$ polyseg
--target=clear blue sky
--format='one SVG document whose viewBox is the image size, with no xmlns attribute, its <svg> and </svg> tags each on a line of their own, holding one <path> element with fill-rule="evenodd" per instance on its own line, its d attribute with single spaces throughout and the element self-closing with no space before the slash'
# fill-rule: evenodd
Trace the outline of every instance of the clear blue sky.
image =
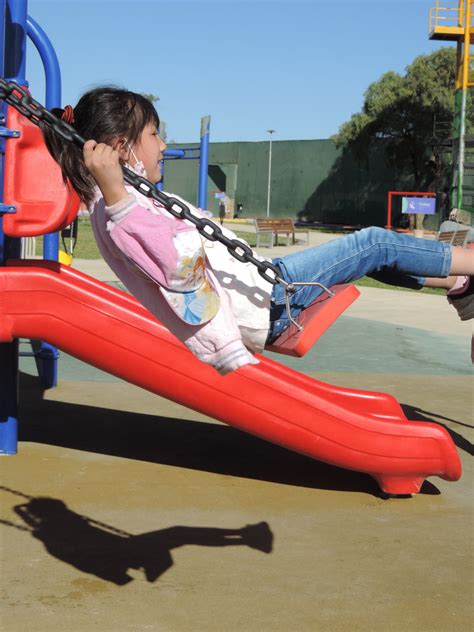
<svg viewBox="0 0 474 632">
<path fill-rule="evenodd" d="M 211 113 L 211 141 L 255 141 L 268 139 L 267 128 L 276 129 L 275 140 L 328 138 L 355 112 L 360 110 L 366 88 L 388 70 L 401 72 L 417 56 L 438 49 L 441 43 L 428 41 L 429 10 L 436 0 L 66 0 L 29 0 L 28 12 L 48 34 L 60 59 L 63 81 L 63 102 L 74 104 L 85 90 L 104 83 L 124 86 L 134 91 L 154 93 L 161 98 L 156 108 L 167 124 L 168 139 L 178 142 L 194 142 L 199 138 L 200 116 Z M 34 45 L 28 45 L 27 74 L 32 92 L 38 100 L 44 101 L 43 72 Z"/>
</svg>

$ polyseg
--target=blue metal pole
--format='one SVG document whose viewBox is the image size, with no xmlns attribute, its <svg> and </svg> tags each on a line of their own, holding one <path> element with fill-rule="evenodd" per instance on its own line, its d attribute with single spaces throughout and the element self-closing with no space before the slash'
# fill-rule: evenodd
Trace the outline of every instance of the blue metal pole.
<svg viewBox="0 0 474 632">
<path fill-rule="evenodd" d="M 198 155 L 185 155 L 181 157 L 171 158 L 168 159 L 170 160 L 178 160 L 176 159 L 183 160 L 196 160 L 200 158 L 200 156 Z"/>
<path fill-rule="evenodd" d="M 156 188 L 160 191 L 164 191 L 164 177 L 165 175 L 164 156 L 160 162 L 159 161 L 160 166 L 160 170 L 161 176 L 160 181 L 156 184 Z M 166 139 L 166 125 L 165 121 L 160 121 L 159 134 L 162 139 Z"/>
<path fill-rule="evenodd" d="M 164 160 L 161 160 L 159 164 L 160 164 L 160 168 L 161 176 L 160 181 L 156 184 L 156 188 L 160 191 L 163 191 L 164 189 Z"/>
<path fill-rule="evenodd" d="M 198 207 L 202 209 L 207 209 L 207 184 L 208 172 L 209 150 L 210 122 L 210 116 L 206 116 L 201 119 L 200 148 L 199 177 L 198 202 Z"/>
<path fill-rule="evenodd" d="M 27 0 L 7 0 L 6 3 L 4 43 L 5 48 L 4 57 L 4 77 L 15 81 L 21 85 L 26 85 L 25 75 L 26 71 L 26 30 Z"/>
<path fill-rule="evenodd" d="M 17 372 L 12 365 L 12 344 L 0 344 L 0 454 L 13 454 L 16 450 L 16 421 L 17 413 L 16 398 L 11 397 L 13 389 L 10 382 Z M 0 71 L 4 77 L 4 57 L 6 26 L 6 0 L 1 0 L 0 5 Z M 0 203 L 3 202 L 4 188 L 4 149 L 5 141 L 1 138 L 0 169 Z M 0 265 L 4 265 L 5 258 L 4 247 L 3 218 L 0 214 Z M 6 106 L 2 101 L 0 115 L 0 125 L 4 127 Z"/>
<path fill-rule="evenodd" d="M 0 71 L 4 77 L 4 55 L 5 41 L 6 19 L 6 0 L 0 0 Z"/>
<path fill-rule="evenodd" d="M 61 73 L 58 59 L 51 42 L 44 31 L 35 21 L 31 16 L 27 16 L 27 34 L 37 49 L 42 60 L 45 72 L 46 88 L 45 106 L 49 109 L 61 106 Z M 44 259 L 58 260 L 59 244 L 59 233 L 53 233 L 44 236 Z"/>
<path fill-rule="evenodd" d="M 185 156 L 185 150 L 181 149 L 166 149 L 163 154 L 165 158 L 165 159 L 169 157 L 177 158 L 181 158 Z"/>
<path fill-rule="evenodd" d="M 46 33 L 32 17 L 27 15 L 27 34 L 38 51 L 44 66 L 46 88 L 45 105 L 48 109 L 61 106 L 61 74 L 59 62 L 53 46 Z M 56 348 L 48 343 L 43 341 L 39 352 L 36 357 L 41 384 L 46 388 L 51 388 L 57 386 L 58 358 L 59 354 Z M 43 258 L 57 261 L 59 252 L 59 233 L 55 232 L 45 235 L 43 239 Z"/>
<path fill-rule="evenodd" d="M 187 151 L 196 152 L 196 156 L 195 154 L 194 158 L 198 158 L 199 156 L 200 147 L 198 146 L 191 146 L 189 147 L 181 147 L 178 149 L 166 149 L 165 151 L 165 155 L 167 155 L 167 152 L 183 151 Z"/>
<path fill-rule="evenodd" d="M 18 382 L 18 354 L 19 350 L 18 339 L 10 343 L 0 344 L 0 454 L 15 454 L 17 450 Z M 0 45 L 3 51 L 2 56 L 3 60 L 2 75 L 8 79 L 16 81 L 20 85 L 26 85 L 25 75 L 26 65 L 26 32 L 27 0 L 7 0 L 2 3 L 1 34 L 1 40 Z M 4 265 L 7 257 L 19 255 L 21 240 L 6 238 L 0 225 L 1 257 L 0 265 Z M 1 163 L 1 197 L 3 202 L 4 170 L 4 155 L 2 146 Z M 3 109 L 3 117 L 7 110 Z"/>
</svg>

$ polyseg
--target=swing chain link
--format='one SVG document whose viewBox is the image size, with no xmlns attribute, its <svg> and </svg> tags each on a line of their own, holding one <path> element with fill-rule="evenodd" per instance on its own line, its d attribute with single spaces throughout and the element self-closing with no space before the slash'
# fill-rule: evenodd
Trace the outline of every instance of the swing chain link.
<svg viewBox="0 0 474 632">
<path fill-rule="evenodd" d="M 217 241 L 223 244 L 234 258 L 243 263 L 250 263 L 256 267 L 260 275 L 268 282 L 273 285 L 281 284 L 284 288 L 286 293 L 293 293 L 297 290 L 294 285 L 282 279 L 280 270 L 276 265 L 268 261 L 261 261 L 254 256 L 251 248 L 245 243 L 237 239 L 231 239 L 225 236 L 219 226 L 208 219 L 196 217 L 185 203 L 158 190 L 153 183 L 122 165 L 124 180 L 145 196 L 154 200 L 164 207 L 175 218 L 188 221 L 194 225 L 202 236 L 211 241 Z M 40 123 L 46 125 L 68 142 L 73 142 L 82 149 L 85 141 L 70 124 L 58 118 L 37 101 L 22 87 L 15 82 L 0 78 L 0 99 L 4 100 L 34 124 L 40 126 Z"/>
</svg>

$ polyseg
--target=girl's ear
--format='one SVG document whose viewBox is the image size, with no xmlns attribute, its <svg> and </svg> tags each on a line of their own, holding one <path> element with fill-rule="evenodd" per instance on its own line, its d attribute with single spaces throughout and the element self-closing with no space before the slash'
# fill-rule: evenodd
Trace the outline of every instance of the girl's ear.
<svg viewBox="0 0 474 632">
<path fill-rule="evenodd" d="M 120 158 L 126 162 L 128 161 L 130 154 L 130 150 L 129 145 L 127 139 L 118 137 L 113 141 L 112 146 L 115 150 L 119 152 Z"/>
</svg>

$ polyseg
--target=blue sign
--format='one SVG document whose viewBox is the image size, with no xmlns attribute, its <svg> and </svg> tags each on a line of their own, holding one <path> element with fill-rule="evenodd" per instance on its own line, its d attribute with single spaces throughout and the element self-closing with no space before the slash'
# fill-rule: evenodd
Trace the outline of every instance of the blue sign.
<svg viewBox="0 0 474 632">
<path fill-rule="evenodd" d="M 411 214 L 425 214 L 430 215 L 436 213 L 436 198 L 434 197 L 422 198 L 424 197 L 402 197 L 402 213 Z"/>
</svg>

